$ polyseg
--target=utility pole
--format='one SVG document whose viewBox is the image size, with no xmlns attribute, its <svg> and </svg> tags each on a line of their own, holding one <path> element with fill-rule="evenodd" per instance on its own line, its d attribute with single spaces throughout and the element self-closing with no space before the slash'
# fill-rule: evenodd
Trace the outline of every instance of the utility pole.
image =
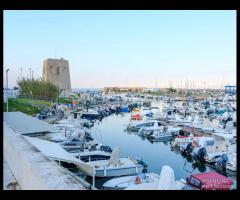
<svg viewBox="0 0 240 200">
<path fill-rule="evenodd" d="M 33 73 L 34 71 L 32 69 L 32 79 L 35 79 L 33 77 Z"/>
<path fill-rule="evenodd" d="M 5 91 L 6 91 L 7 103 L 7 113 L 8 111 L 8 91 L 7 92 L 8 89 L 8 71 L 11 69 L 6 69 L 6 87 Z M 7 90 L 6 90 L 6 89 L 7 89 Z"/>
<path fill-rule="evenodd" d="M 20 77 L 22 80 L 22 66 L 20 69 Z"/>
</svg>

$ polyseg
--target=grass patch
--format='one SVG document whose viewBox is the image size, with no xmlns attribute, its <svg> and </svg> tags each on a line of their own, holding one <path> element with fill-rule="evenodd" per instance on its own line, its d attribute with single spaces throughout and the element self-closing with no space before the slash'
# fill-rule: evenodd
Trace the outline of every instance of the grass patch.
<svg viewBox="0 0 240 200">
<path fill-rule="evenodd" d="M 29 115 L 34 115 L 40 112 L 40 109 L 34 106 L 28 104 L 27 106 L 25 103 L 20 102 L 19 103 L 17 99 L 13 99 L 9 98 L 8 105 L 8 111 L 10 112 L 19 111 L 25 113 Z M 7 106 L 5 102 L 3 105 L 3 109 L 5 113 L 7 110 Z"/>
<path fill-rule="evenodd" d="M 58 103 L 67 104 L 72 104 L 72 99 L 66 98 L 59 98 L 58 101 Z"/>
<path fill-rule="evenodd" d="M 29 98 L 17 98 L 18 103 L 22 103 L 34 105 L 49 106 L 51 105 L 51 102 L 46 100 L 31 99 Z"/>
</svg>

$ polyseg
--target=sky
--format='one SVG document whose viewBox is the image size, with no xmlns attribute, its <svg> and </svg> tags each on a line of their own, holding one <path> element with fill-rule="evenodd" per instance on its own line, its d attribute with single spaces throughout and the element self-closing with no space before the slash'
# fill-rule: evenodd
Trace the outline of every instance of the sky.
<svg viewBox="0 0 240 200">
<path fill-rule="evenodd" d="M 42 76 L 43 61 L 48 58 L 63 58 L 69 60 L 71 82 L 72 88 L 99 88 L 111 86 L 168 87 L 195 87 L 217 88 L 222 87 L 226 84 L 236 84 L 236 10 L 215 11 L 189 11 L 181 10 L 177 11 L 165 10 L 140 11 L 122 10 L 111 11 L 107 10 L 51 11 L 12 11 L 4 10 L 4 70 L 8 68 L 9 87 L 16 86 L 16 81 L 21 75 L 25 77 L 29 76 L 30 67 L 33 71 L 33 77 L 37 78 Z"/>
</svg>

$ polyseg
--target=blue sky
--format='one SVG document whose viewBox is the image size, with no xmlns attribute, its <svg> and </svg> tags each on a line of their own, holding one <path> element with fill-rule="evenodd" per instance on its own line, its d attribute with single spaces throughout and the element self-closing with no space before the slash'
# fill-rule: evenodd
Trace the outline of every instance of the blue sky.
<svg viewBox="0 0 240 200">
<path fill-rule="evenodd" d="M 176 86 L 184 86 L 187 79 L 195 82 L 195 86 L 201 86 L 205 80 L 207 87 L 217 87 L 227 83 L 235 84 L 236 78 L 236 11 L 131 11 L 106 11 L 4 11 L 4 67 L 9 69 L 9 87 L 15 86 L 22 66 L 22 74 L 27 77 L 30 66 L 34 72 L 34 77 L 40 77 L 42 74 L 43 60 L 47 58 L 62 57 L 69 60 L 72 88 L 81 87 L 128 86 L 138 86 L 155 87 L 157 81 L 158 87 L 168 87 L 170 82 Z"/>
</svg>

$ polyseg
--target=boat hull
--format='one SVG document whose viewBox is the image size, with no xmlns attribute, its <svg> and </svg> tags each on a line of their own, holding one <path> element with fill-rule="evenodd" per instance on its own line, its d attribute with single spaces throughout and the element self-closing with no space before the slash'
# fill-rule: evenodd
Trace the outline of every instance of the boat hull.
<svg viewBox="0 0 240 200">
<path fill-rule="evenodd" d="M 143 170 L 145 168 L 141 165 L 137 165 L 137 166 L 121 168 L 109 168 L 105 170 L 103 169 L 97 169 L 96 167 L 96 172 L 95 177 L 112 177 L 117 176 L 132 175 L 137 174 Z"/>
</svg>

